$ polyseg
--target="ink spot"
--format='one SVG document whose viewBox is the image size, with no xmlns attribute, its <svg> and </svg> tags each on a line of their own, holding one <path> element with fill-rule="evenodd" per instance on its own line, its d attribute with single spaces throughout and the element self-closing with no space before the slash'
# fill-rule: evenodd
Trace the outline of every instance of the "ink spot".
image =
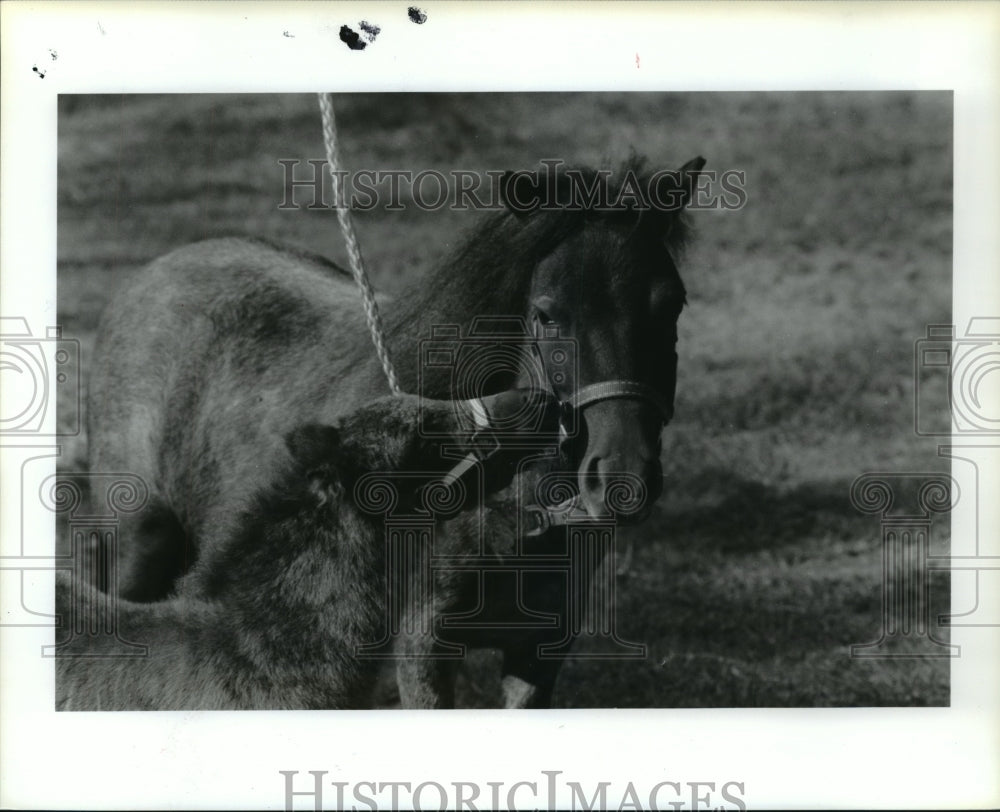
<svg viewBox="0 0 1000 812">
<path fill-rule="evenodd" d="M 339 34 L 340 40 L 346 44 L 352 50 L 362 50 L 366 47 L 368 43 L 361 40 L 360 35 L 347 25 L 342 25 Z"/>
<path fill-rule="evenodd" d="M 32 69 L 40 78 L 45 79 L 46 72 L 39 69 L 36 64 Z"/>
<path fill-rule="evenodd" d="M 290 34 L 289 31 L 286 30 L 282 32 L 282 35 L 287 38 L 294 38 L 294 35 Z"/>
<path fill-rule="evenodd" d="M 416 24 L 422 24 L 426 22 L 427 18 L 427 14 L 419 8 L 411 5 L 408 10 L 408 14 L 410 21 Z"/>
<path fill-rule="evenodd" d="M 57 60 L 58 56 L 57 52 L 55 50 L 49 49 L 49 53 L 52 60 L 53 61 Z"/>
<path fill-rule="evenodd" d="M 378 25 L 365 21 L 361 21 L 358 26 L 362 29 L 368 42 L 373 42 L 374 40 L 381 30 Z"/>
</svg>

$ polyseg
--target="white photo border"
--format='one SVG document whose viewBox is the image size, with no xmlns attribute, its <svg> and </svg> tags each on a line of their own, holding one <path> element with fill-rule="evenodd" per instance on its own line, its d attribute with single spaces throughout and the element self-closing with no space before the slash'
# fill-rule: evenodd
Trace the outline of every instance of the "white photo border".
<svg viewBox="0 0 1000 812">
<path fill-rule="evenodd" d="M 2 192 L 0 308 L 33 324 L 56 324 L 56 98 L 59 93 L 541 90 L 954 90 L 954 323 L 961 328 L 972 317 L 1000 313 L 1000 16 L 1000 5 L 989 3 L 880 3 L 464 4 L 421 0 L 409 3 L 2 3 Z M 651 786 L 660 781 L 745 782 L 744 800 L 750 808 L 996 807 L 1000 802 L 997 771 L 1000 669 L 997 627 L 951 631 L 963 654 L 952 662 L 951 708 L 447 712 L 61 713 L 53 711 L 53 660 L 19 655 L 53 641 L 51 628 L 2 628 L 0 806 L 8 808 L 285 808 L 283 770 L 328 770 L 327 780 L 345 781 L 544 782 L 543 770 L 562 770 L 561 780 Z M 5 556 L 34 517 L 20 515 L 8 484 L 19 475 L 5 452 L 0 522 Z M 353 53 L 337 39 L 340 25 L 369 15 L 383 26 L 376 47 Z M 952 519 L 956 538 L 977 520 L 959 506 Z M 980 535 L 1000 537 L 995 511 L 981 516 Z M 428 23 L 414 26 L 406 17 L 409 4 L 427 12 Z M 953 472 L 965 491 L 971 485 L 958 464 Z M 37 441 L 39 456 L 59 444 Z"/>
</svg>

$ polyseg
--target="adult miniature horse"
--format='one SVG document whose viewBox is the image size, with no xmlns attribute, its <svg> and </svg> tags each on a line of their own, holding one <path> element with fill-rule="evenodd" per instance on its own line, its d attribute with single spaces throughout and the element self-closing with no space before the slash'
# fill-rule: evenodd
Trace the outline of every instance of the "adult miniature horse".
<svg viewBox="0 0 1000 812">
<path fill-rule="evenodd" d="M 265 488 L 287 453 L 282 438 L 303 423 L 329 423 L 387 393 L 387 384 L 371 346 L 359 297 L 350 277 L 327 260 L 253 239 L 217 239 L 185 247 L 153 262 L 121 290 L 105 313 L 97 342 L 88 410 L 91 471 L 132 471 L 146 479 L 151 494 L 147 507 L 123 528 L 118 594 L 131 601 L 156 601 L 174 592 L 199 597 L 216 576 L 213 548 L 233 537 L 253 495 Z M 588 169 L 536 177 L 520 172 L 505 179 L 502 210 L 490 214 L 449 260 L 384 309 L 387 341 L 403 391 L 443 400 L 470 397 L 450 367 L 421 369 L 418 347 L 436 325 L 458 325 L 467 332 L 475 318 L 519 316 L 541 333 L 552 328 L 576 345 L 576 364 L 559 371 L 544 369 L 553 393 L 577 416 L 575 437 L 562 447 L 575 469 L 580 503 L 592 517 L 607 515 L 606 492 L 613 477 L 625 474 L 641 480 L 648 504 L 662 491 L 660 431 L 671 415 L 676 372 L 676 324 L 686 296 L 675 262 L 687 234 L 682 217 L 705 161 L 697 158 L 675 172 L 647 173 L 635 159 L 621 168 L 622 184 L 601 194 L 598 187 L 612 175 Z M 536 669 L 533 653 L 515 646 L 505 652 L 507 705 L 538 705 L 547 702 L 556 673 L 552 663 Z M 400 686 L 404 704 L 448 705 L 448 689 Z M 500 366 L 480 381 L 486 395 L 524 383 L 517 368 Z M 401 667 L 400 680 L 429 678 Z"/>
</svg>

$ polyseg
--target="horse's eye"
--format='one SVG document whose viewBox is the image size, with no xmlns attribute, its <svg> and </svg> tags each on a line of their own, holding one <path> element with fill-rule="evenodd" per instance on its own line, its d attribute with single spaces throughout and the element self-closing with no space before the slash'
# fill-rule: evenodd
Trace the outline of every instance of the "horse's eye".
<svg viewBox="0 0 1000 812">
<path fill-rule="evenodd" d="M 532 301 L 534 317 L 538 324 L 544 327 L 553 325 L 558 322 L 557 318 L 553 315 L 557 310 L 551 297 L 543 294 Z"/>
</svg>

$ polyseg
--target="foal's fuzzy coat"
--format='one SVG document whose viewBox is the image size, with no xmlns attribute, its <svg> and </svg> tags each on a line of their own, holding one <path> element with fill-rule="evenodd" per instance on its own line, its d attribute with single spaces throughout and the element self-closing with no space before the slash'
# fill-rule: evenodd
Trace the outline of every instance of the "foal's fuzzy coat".
<svg viewBox="0 0 1000 812">
<path fill-rule="evenodd" d="M 238 523 L 238 532 L 213 547 L 211 558 L 186 577 L 199 579 L 198 589 L 182 587 L 168 600 L 143 604 L 117 599 L 117 634 L 121 639 L 149 647 L 147 657 L 107 656 L 115 650 L 113 638 L 82 635 L 66 639 L 57 658 L 57 710 L 354 708 L 367 706 L 376 662 L 355 657 L 356 646 L 377 641 L 385 625 L 384 519 L 360 511 L 353 499 L 353 485 L 363 473 L 438 469 L 447 465 L 433 444 L 417 436 L 418 407 L 444 431 L 457 435 L 466 428 L 450 402 L 418 406 L 415 396 L 384 398 L 348 416 L 337 427 L 310 425 L 292 432 L 286 440 L 291 460 L 270 485 L 259 493 Z M 65 627 L 78 611 L 96 628 L 108 627 L 109 597 L 61 572 L 57 580 L 57 610 Z"/>
</svg>

